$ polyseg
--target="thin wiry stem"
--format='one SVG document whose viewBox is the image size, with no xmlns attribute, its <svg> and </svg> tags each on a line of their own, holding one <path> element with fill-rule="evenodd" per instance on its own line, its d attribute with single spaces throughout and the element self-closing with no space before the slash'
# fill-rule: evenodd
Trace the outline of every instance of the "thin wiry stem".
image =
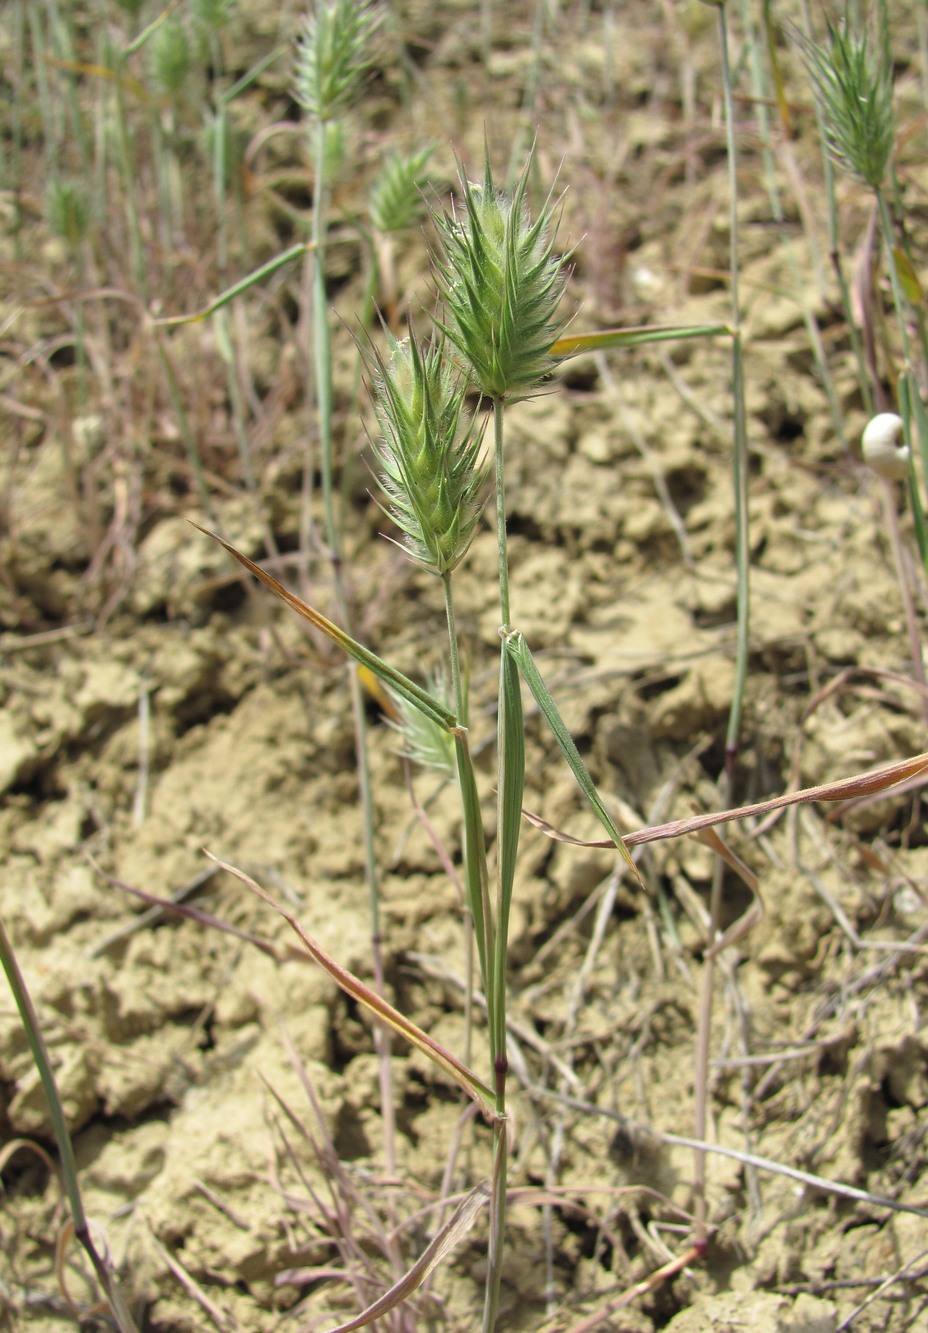
<svg viewBox="0 0 928 1333">
<path fill-rule="evenodd" d="M 449 642 L 449 659 L 451 671 L 452 691 L 456 715 L 461 724 L 466 725 L 466 708 L 464 686 L 460 662 L 460 655 L 451 579 L 451 571 L 447 571 L 442 577 Z"/>
<path fill-rule="evenodd" d="M 495 400 L 493 409 L 494 418 L 494 460 L 498 569 L 501 628 L 506 632 L 510 627 L 509 573 L 506 520 L 503 446 L 503 403 L 499 400 Z"/>
<path fill-rule="evenodd" d="M 314 183 L 312 300 L 314 383 L 317 411 L 326 542 L 332 567 L 333 592 L 341 626 L 350 634 L 351 618 L 342 573 L 342 540 L 335 507 L 333 440 L 333 387 L 331 337 L 325 279 L 327 228 L 326 147 L 326 120 L 319 114 L 314 123 Z M 368 888 L 372 959 L 375 987 L 379 996 L 384 994 L 379 875 L 374 838 L 375 815 L 370 774 L 366 716 L 359 677 L 353 663 L 349 663 L 347 675 L 353 722 L 359 790 L 362 813 L 365 871 Z M 374 1023 L 374 1040 L 378 1055 L 386 1168 L 392 1175 L 396 1161 L 394 1113 L 389 1035 L 384 1027 Z M 307 456 L 304 475 L 304 499 L 311 490 L 312 460 Z"/>
<path fill-rule="evenodd" d="M 319 120 L 315 124 L 314 145 L 313 269 L 312 279 L 314 384 L 316 399 L 326 539 L 331 559 L 336 566 L 341 562 L 340 537 L 334 508 L 332 414 L 332 358 L 325 276 L 326 242 L 327 238 L 325 165 L 326 161 L 326 122 Z M 307 469 L 312 465 L 308 458 Z"/>
<path fill-rule="evenodd" d="M 488 1265 L 482 1326 L 482 1333 L 494 1333 L 498 1312 L 501 1281 L 501 1268 L 505 1237 L 508 1167 L 508 1123 L 503 1117 L 494 1122 L 494 1154 L 491 1180 L 490 1227 Z"/>
<path fill-rule="evenodd" d="M 896 313 L 906 371 L 913 368 L 911 340 L 906 316 L 908 307 L 901 285 L 895 255 L 895 243 L 893 222 L 883 189 L 877 188 L 874 191 L 883 239 L 887 254 L 887 262 L 893 296 L 893 302 Z"/>
<path fill-rule="evenodd" d="M 725 4 L 718 9 L 720 51 L 722 64 L 729 184 L 730 272 L 732 341 L 733 447 L 732 455 L 736 533 L 735 546 L 737 581 L 737 628 L 735 677 L 726 738 L 724 786 L 727 798 L 733 785 L 747 673 L 750 599 L 747 488 L 747 440 L 740 314 L 737 169 L 731 74 Z M 704 1141 L 708 1111 L 708 1068 L 714 974 L 714 965 L 711 947 L 716 941 L 721 913 L 724 862 L 716 857 L 711 898 L 707 955 L 704 961 L 695 1055 L 695 1138 Z M 696 1243 L 702 1245 L 707 1235 L 706 1154 L 700 1148 L 695 1152 L 693 1189 L 696 1201 Z"/>
<path fill-rule="evenodd" d="M 722 65 L 726 126 L 729 185 L 730 273 L 732 342 L 732 383 L 734 418 L 733 445 L 733 475 L 736 525 L 735 552 L 737 575 L 737 637 L 734 687 L 726 739 L 726 772 L 731 780 L 736 761 L 747 672 L 750 601 L 749 570 L 749 540 L 747 494 L 747 438 L 740 313 L 737 167 L 731 73 L 728 51 L 728 38 L 725 5 L 719 8 L 719 41 Z"/>
<path fill-rule="evenodd" d="M 46 1096 L 51 1124 L 57 1147 L 75 1235 L 87 1254 L 106 1297 L 120 1333 L 137 1333 L 137 1327 L 107 1259 L 96 1249 L 84 1209 L 71 1136 L 46 1045 L 36 1011 L 9 938 L 0 920 L 0 965 L 5 973 L 25 1030 L 33 1061 Z"/>
</svg>

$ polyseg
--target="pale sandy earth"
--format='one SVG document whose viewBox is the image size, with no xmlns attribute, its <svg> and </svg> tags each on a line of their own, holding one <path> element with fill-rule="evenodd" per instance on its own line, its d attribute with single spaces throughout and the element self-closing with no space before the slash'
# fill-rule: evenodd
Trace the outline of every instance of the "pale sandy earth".
<svg viewBox="0 0 928 1333">
<path fill-rule="evenodd" d="M 449 1150 L 460 1139 L 449 1186 L 456 1192 L 487 1173 L 491 1136 L 442 1075 L 395 1043 L 396 1165 L 388 1168 L 370 1023 L 310 962 L 280 961 L 189 919 L 137 923 L 138 904 L 115 883 L 170 896 L 205 872 L 204 848 L 260 879 L 342 964 L 370 978 L 370 931 L 349 701 L 338 655 L 262 594 L 247 595 L 224 553 L 185 521 L 204 519 L 149 334 L 121 308 L 107 386 L 93 380 L 90 431 L 68 407 L 75 372 L 30 352 L 72 327 L 73 305 L 39 300 L 75 281 L 67 257 L 33 212 L 23 258 L 4 239 L 4 391 L 18 407 L 3 425 L 0 606 L 0 910 L 42 1018 L 72 1129 L 87 1205 L 148 1330 L 332 1328 L 394 1280 L 377 1235 L 399 1227 L 396 1251 L 410 1264 L 430 1238 Z M 694 1040 L 712 856 L 693 840 L 656 844 L 640 860 L 647 893 L 621 883 L 611 912 L 598 915 L 615 870 L 608 853 L 555 844 L 526 824 L 510 942 L 515 1067 L 512 1188 L 557 1187 L 563 1209 L 513 1200 L 501 1326 L 507 1330 L 894 1332 L 928 1327 L 925 1217 L 832 1195 L 721 1156 L 709 1159 L 711 1247 L 702 1261 L 593 1326 L 583 1318 L 685 1248 L 694 1155 L 643 1133 L 693 1134 Z M 442 591 L 378 535 L 385 522 L 369 497 L 352 337 L 363 303 L 354 225 L 385 144 L 433 142 L 437 193 L 453 181 L 453 150 L 477 171 L 485 132 L 502 174 L 516 134 L 537 131 L 539 179 L 566 187 L 561 237 L 578 246 L 569 297 L 577 331 L 621 322 L 692 323 L 729 319 L 727 189 L 713 11 L 655 4 L 555 5 L 532 93 L 531 5 L 498 6 L 489 65 L 481 58 L 476 4 L 396 5 L 410 60 L 402 73 L 393 32 L 352 131 L 355 156 L 332 202 L 346 239 L 332 246 L 340 440 L 351 456 L 347 578 L 359 636 L 411 674 L 439 658 Z M 511 410 L 508 441 L 513 609 L 609 806 L 628 828 L 717 807 L 735 647 L 729 351 L 721 338 L 568 363 L 544 398 Z M 857 460 L 863 405 L 827 259 L 817 149 L 808 108 L 787 154 L 774 116 L 769 164 L 748 101 L 739 102 L 753 613 L 737 803 L 851 775 L 924 750 L 925 730 L 878 482 Z M 730 843 L 759 879 L 767 914 L 718 967 L 712 1030 L 710 1140 L 905 1204 L 926 1207 L 928 854 L 918 793 L 909 792 L 847 810 L 813 806 L 731 827 Z M 208 324 L 172 333 L 171 348 L 203 447 L 217 524 L 255 559 L 266 557 L 262 524 L 291 553 L 297 544 L 301 461 L 308 428 L 299 264 L 247 296 L 247 356 L 258 394 L 250 419 L 261 516 L 244 488 L 219 351 Z M 452 1050 L 463 1051 L 463 935 L 458 899 L 410 802 L 396 739 L 370 707 L 388 994 Z M 0 1326 L 70 1328 L 53 1248 L 67 1217 L 58 1182 L 25 1150 L 6 1165 L 0 1227 Z M 488 827 L 493 819 L 496 608 L 491 513 L 457 583 Z M 307 210 L 303 140 L 291 134 L 268 141 L 242 212 L 254 265 L 296 238 L 261 179 Z M 12 1002 L 0 987 L 0 1134 L 52 1146 L 45 1104 Z M 486 1236 L 483 1219 L 415 1307 L 383 1330 L 476 1329 Z M 529 720 L 527 807 L 578 837 L 598 830 L 539 718 Z M 192 899 L 201 909 L 286 947 L 288 927 L 229 874 L 216 873 Z M 243 3 L 227 43 L 228 69 L 241 73 L 294 25 Z M 282 59 L 240 101 L 242 134 L 294 115 Z M 340 1262 L 328 1221 L 340 1197 L 368 1267 L 356 1287 L 293 1275 Z M 420 772 L 414 786 L 436 833 L 454 857 L 460 835 L 454 792 Z M 914 19 L 896 29 L 900 122 L 911 127 L 920 112 Z M 399 247 L 399 286 L 416 312 L 432 300 L 422 235 Z M 925 238 L 927 165 L 910 140 L 900 159 L 915 238 Z M 820 325 L 846 440 L 838 439 L 803 322 L 803 305 Z M 207 234 L 198 289 L 176 275 L 162 301 L 177 314 L 217 290 Z M 842 245 L 850 258 L 868 223 L 863 192 L 842 182 Z M 93 1292 L 73 1245 L 66 1254 L 68 1290 L 84 1310 Z M 790 185 L 807 180 L 818 268 Z M 892 493 L 910 566 L 915 543 L 901 489 Z M 325 563 L 313 564 L 312 600 L 332 610 Z M 747 890 L 727 877 L 728 921 L 749 906 Z M 764 171 L 778 180 L 785 220 L 774 224 Z M 794 99 L 808 97 L 791 52 L 782 49 Z M 924 580 L 912 570 L 920 635 L 926 634 Z M 334 1182 L 323 1161 L 327 1134 L 344 1166 Z M 295 587 L 293 559 L 276 568 Z"/>
</svg>

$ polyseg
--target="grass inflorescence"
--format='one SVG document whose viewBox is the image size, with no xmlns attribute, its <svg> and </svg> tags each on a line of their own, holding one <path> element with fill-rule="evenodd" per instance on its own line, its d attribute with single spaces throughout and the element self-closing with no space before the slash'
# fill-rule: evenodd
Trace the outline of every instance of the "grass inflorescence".
<svg viewBox="0 0 928 1333">
<path fill-rule="evenodd" d="M 299 104 L 311 119 L 325 122 L 335 120 L 347 110 L 359 96 L 361 84 L 371 65 L 370 40 L 383 19 L 383 11 L 369 3 L 357 3 L 353 0 L 320 0 L 306 14 L 295 60 L 294 93 Z"/>
<path fill-rule="evenodd" d="M 826 34 L 820 45 L 797 29 L 794 34 L 810 74 L 825 136 L 825 146 L 836 165 L 873 190 L 880 190 L 885 184 L 895 138 L 892 67 L 889 45 L 888 12 L 883 3 L 879 33 L 876 39 L 855 27 L 847 13 L 839 22 L 826 15 Z"/>
<path fill-rule="evenodd" d="M 485 501 L 486 466 L 481 462 L 483 426 L 466 404 L 467 384 L 448 358 L 442 338 L 421 348 L 414 333 L 400 343 L 391 338 L 388 356 L 379 360 L 373 378 L 375 409 L 380 430 L 375 443 L 391 517 L 403 534 L 406 547 L 417 562 L 439 576 L 450 573 L 462 562 L 476 533 Z"/>
<path fill-rule="evenodd" d="M 557 364 L 550 350 L 566 322 L 558 312 L 566 281 L 564 260 L 554 252 L 553 206 L 549 199 L 533 221 L 528 215 L 526 197 L 531 163 L 527 163 L 513 193 L 496 189 L 488 157 L 481 183 L 469 182 L 462 172 L 460 208 L 439 218 L 442 250 L 436 266 L 446 313 L 443 329 L 458 352 L 463 370 L 478 390 L 492 401 L 515 401 L 535 393 Z"/>
</svg>

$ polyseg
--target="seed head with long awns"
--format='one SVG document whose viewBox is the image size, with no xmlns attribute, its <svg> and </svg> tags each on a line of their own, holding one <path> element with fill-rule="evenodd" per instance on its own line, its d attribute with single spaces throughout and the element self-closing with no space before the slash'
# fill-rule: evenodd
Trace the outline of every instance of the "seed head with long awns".
<svg viewBox="0 0 928 1333">
<path fill-rule="evenodd" d="M 445 308 L 443 330 L 459 354 L 472 381 L 482 394 L 496 401 L 513 401 L 532 396 L 556 364 L 549 350 L 564 328 L 556 312 L 566 283 L 565 258 L 554 254 L 553 202 L 550 195 L 536 220 L 531 221 L 525 197 L 533 159 L 529 159 L 512 195 L 495 189 L 488 156 L 483 184 L 471 183 L 461 174 L 463 209 L 436 217 L 443 249 L 436 266 L 440 291 Z"/>
<path fill-rule="evenodd" d="M 422 348 L 414 335 L 400 342 L 391 337 L 389 358 L 376 357 L 373 380 L 375 410 L 381 433 L 375 444 L 382 470 L 381 483 L 390 503 L 386 509 L 404 535 L 404 546 L 413 558 L 440 577 L 452 571 L 462 560 L 474 538 L 483 504 L 487 470 L 480 460 L 483 428 L 464 412 L 467 387 L 446 355 L 443 338 Z"/>
<path fill-rule="evenodd" d="M 893 104 L 892 60 L 889 48 L 888 19 L 884 8 L 876 34 L 854 31 L 846 15 L 841 25 L 827 21 L 827 43 L 818 45 L 793 26 L 791 31 L 808 70 L 819 110 L 828 153 L 837 165 L 874 191 L 884 187 L 893 148 L 895 128 Z"/>
<path fill-rule="evenodd" d="M 383 11 L 375 5 L 357 0 L 317 0 L 307 13 L 297 48 L 294 72 L 294 96 L 307 115 L 315 121 L 329 122 L 343 114 L 357 98 L 371 64 L 370 41 L 385 16 Z"/>
</svg>

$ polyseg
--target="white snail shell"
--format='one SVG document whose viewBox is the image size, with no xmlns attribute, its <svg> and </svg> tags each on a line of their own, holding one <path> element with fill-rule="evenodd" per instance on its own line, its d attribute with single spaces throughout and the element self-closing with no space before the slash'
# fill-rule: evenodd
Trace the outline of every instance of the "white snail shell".
<svg viewBox="0 0 928 1333">
<path fill-rule="evenodd" d="M 888 480 L 904 479 L 907 475 L 909 463 L 909 447 L 898 442 L 903 430 L 903 419 L 894 413 L 881 413 L 871 419 L 863 432 L 862 441 L 862 453 L 864 461 L 879 475 Z"/>
</svg>

